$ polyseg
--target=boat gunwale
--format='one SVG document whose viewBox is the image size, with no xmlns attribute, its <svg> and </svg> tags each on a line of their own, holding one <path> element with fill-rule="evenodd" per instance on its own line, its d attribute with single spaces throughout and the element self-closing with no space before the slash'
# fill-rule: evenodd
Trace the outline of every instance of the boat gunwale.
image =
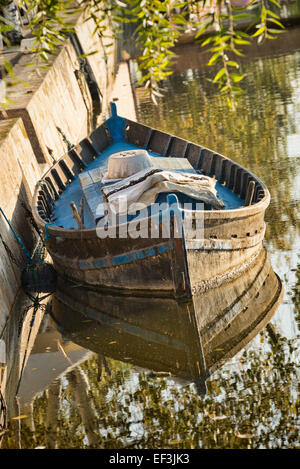
<svg viewBox="0 0 300 469">
<path fill-rule="evenodd" d="M 266 210 L 270 203 L 270 194 L 265 184 L 253 173 L 248 169 L 244 167 L 227 157 L 210 149 L 168 133 L 170 137 L 182 140 L 188 144 L 194 145 L 202 150 L 206 150 L 232 163 L 237 169 L 241 169 L 259 185 L 264 192 L 264 196 L 259 201 L 247 206 L 243 206 L 233 209 L 218 210 L 214 209 L 209 210 L 193 210 L 194 213 L 203 215 L 205 221 L 228 219 L 236 219 L 247 218 L 251 216 L 256 215 Z M 72 228 L 66 228 L 56 225 L 50 221 L 48 222 L 40 216 L 38 209 L 38 199 L 42 184 L 47 182 L 46 178 L 57 167 L 61 168 L 60 163 L 69 155 L 70 151 L 63 154 L 46 172 L 36 184 L 32 202 L 32 208 L 33 216 L 38 225 L 47 230 L 50 235 L 63 236 L 67 238 L 94 238 L 97 230 L 96 226 L 92 228 L 82 228 L 78 229 Z M 155 132 L 166 133 L 157 129 L 125 119 L 127 124 L 131 122 L 135 123 L 145 128 Z M 102 152 L 95 151 L 97 155 L 96 159 L 101 158 Z M 65 189 L 73 183 L 65 185 Z M 85 170 L 77 172 L 76 176 Z M 106 121 L 98 127 L 105 125 Z M 131 223 L 127 221 L 124 225 Z M 80 159 L 84 164 L 83 158 Z M 182 157 L 188 159 L 187 156 Z M 88 141 L 88 138 L 83 139 Z M 64 192 L 62 191 L 59 196 Z"/>
</svg>

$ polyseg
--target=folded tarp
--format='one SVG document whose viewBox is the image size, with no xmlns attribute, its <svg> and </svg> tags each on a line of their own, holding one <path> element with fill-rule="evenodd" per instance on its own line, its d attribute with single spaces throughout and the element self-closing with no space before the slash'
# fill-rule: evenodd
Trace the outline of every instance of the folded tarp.
<svg viewBox="0 0 300 469">
<path fill-rule="evenodd" d="M 180 172 L 167 171 L 160 168 L 151 167 L 143 170 L 127 178 L 123 179 L 118 182 L 102 188 L 103 198 L 113 212 L 117 214 L 127 213 L 131 214 L 141 209 L 141 203 L 145 206 L 149 206 L 154 203 L 159 193 L 179 192 L 184 194 L 195 200 L 208 204 L 215 209 L 223 209 L 225 206 L 221 200 L 217 199 L 217 195 L 215 187 L 216 180 L 207 176 L 203 175 Z"/>
</svg>

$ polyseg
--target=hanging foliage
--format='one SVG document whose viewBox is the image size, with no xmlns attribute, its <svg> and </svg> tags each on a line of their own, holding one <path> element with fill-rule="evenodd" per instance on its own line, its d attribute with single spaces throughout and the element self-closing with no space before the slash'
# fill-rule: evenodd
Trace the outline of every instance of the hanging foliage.
<svg viewBox="0 0 300 469">
<path fill-rule="evenodd" d="M 106 40 L 117 36 L 125 23 L 132 23 L 136 25 L 133 38 L 139 48 L 138 66 L 141 73 L 139 84 L 149 88 L 154 102 L 160 97 L 163 83 L 171 73 L 175 60 L 174 47 L 180 36 L 187 30 L 195 29 L 195 36 L 203 48 L 207 45 L 210 55 L 208 66 L 219 64 L 219 68 L 213 80 L 218 87 L 220 93 L 227 96 L 229 106 L 233 107 L 235 95 L 242 93 L 241 83 L 245 76 L 240 69 L 239 57 L 245 55 L 245 47 L 255 40 L 259 43 L 266 39 L 274 39 L 284 28 L 279 18 L 280 4 L 277 0 L 189 0 L 185 1 L 169 0 L 80 0 L 76 2 L 69 0 L 23 0 L 19 3 L 25 6 L 30 19 L 28 26 L 32 32 L 34 39 L 31 49 L 36 59 L 32 64 L 37 70 L 51 66 L 51 57 L 56 54 L 68 35 L 74 32 L 74 13 L 84 12 L 86 20 L 92 20 L 94 24 L 93 34 L 97 34 L 101 39 L 105 56 L 112 43 Z M 1 75 L 12 82 L 13 72 L 10 62 L 3 62 Z M 0 32 L 3 36 L 14 27 L 0 14 Z M 244 26 L 240 28 L 241 21 Z"/>
</svg>

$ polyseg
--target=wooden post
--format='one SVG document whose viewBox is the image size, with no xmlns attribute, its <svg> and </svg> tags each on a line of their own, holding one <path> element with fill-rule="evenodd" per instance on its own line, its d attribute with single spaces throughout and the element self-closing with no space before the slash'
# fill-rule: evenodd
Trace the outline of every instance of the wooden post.
<svg viewBox="0 0 300 469">
<path fill-rule="evenodd" d="M 74 202 L 71 202 L 70 205 L 72 209 L 74 218 L 75 218 L 76 222 L 78 226 L 78 229 L 82 229 L 83 226 L 82 223 L 78 210 Z"/>
<path fill-rule="evenodd" d="M 250 181 L 247 188 L 247 191 L 245 199 L 245 206 L 247 206 L 251 205 L 253 198 L 255 186 L 255 181 Z"/>
<path fill-rule="evenodd" d="M 84 226 L 84 198 L 81 198 L 80 205 L 80 217 L 82 225 L 82 229 Z"/>
</svg>

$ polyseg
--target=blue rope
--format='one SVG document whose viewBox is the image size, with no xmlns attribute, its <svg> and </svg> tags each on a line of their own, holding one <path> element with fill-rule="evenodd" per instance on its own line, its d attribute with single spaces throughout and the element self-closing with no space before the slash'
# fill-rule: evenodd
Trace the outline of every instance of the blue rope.
<svg viewBox="0 0 300 469">
<path fill-rule="evenodd" d="M 32 263 L 31 255 L 29 251 L 27 250 L 22 241 L 16 233 L 7 217 L 6 216 L 2 208 L 0 206 L 0 210 L 7 223 L 11 230 L 16 240 L 22 249 L 26 257 L 27 263 L 29 265 L 33 264 Z"/>
<path fill-rule="evenodd" d="M 23 243 L 21 239 L 17 234 L 11 224 L 4 212 L 2 208 L 0 206 L 0 211 L 2 214 L 13 234 L 16 240 L 20 246 L 24 253 L 26 257 L 26 265 L 28 266 L 32 266 L 33 262 L 32 257 L 30 253 L 26 248 Z M 45 228 L 44 229 L 45 233 L 44 237 L 42 241 L 42 245 L 39 253 L 37 253 L 37 256 L 39 260 L 39 264 L 44 264 L 44 262 L 42 258 L 42 252 L 44 248 L 45 244 L 45 241 L 49 239 L 50 236 L 48 232 L 47 227 L 50 225 L 54 225 L 56 224 L 50 222 L 45 224 Z"/>
</svg>

